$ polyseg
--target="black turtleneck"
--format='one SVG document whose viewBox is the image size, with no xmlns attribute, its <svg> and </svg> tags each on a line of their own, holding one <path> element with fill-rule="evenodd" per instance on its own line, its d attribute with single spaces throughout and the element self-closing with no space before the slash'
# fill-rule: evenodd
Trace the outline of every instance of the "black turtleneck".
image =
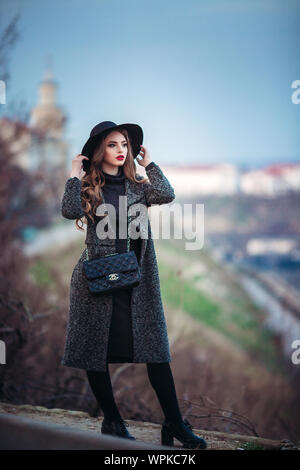
<svg viewBox="0 0 300 470">
<path fill-rule="evenodd" d="M 105 177 L 105 183 L 102 189 L 104 196 L 105 202 L 113 204 L 116 210 L 116 214 L 118 215 L 119 209 L 119 196 L 125 195 L 125 177 L 123 167 L 119 167 L 117 175 L 113 175 L 103 172 Z"/>
<path fill-rule="evenodd" d="M 122 253 L 127 251 L 127 239 L 119 239 L 119 196 L 125 196 L 126 193 L 125 188 L 125 176 L 123 166 L 119 166 L 117 175 L 112 175 L 107 173 L 103 171 L 105 178 L 105 183 L 102 189 L 104 197 L 105 203 L 111 204 L 115 207 L 116 213 L 116 253 Z M 130 240 L 130 250 L 134 250 L 136 254 L 138 260 L 139 260 L 141 244 L 141 239 L 139 238 L 136 240 Z"/>
<path fill-rule="evenodd" d="M 108 348 L 107 361 L 112 363 L 119 362 L 132 362 L 133 354 L 133 343 L 131 323 L 131 302 L 132 288 L 120 291 L 113 294 L 113 308 Z M 126 196 L 125 185 L 125 178 L 123 166 L 119 166 L 117 175 L 111 175 L 104 172 L 105 179 L 105 183 L 102 189 L 105 202 L 114 205 L 116 212 L 116 253 L 122 253 L 127 251 L 127 239 L 119 239 L 119 225 L 118 221 L 119 211 L 119 196 Z M 139 238 L 136 240 L 130 240 L 130 249 L 135 251 L 138 261 L 140 257 L 141 239 Z"/>
</svg>

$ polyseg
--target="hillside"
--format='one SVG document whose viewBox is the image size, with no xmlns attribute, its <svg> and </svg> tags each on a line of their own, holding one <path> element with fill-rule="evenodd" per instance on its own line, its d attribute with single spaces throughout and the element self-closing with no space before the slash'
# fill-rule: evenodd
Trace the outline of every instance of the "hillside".
<svg viewBox="0 0 300 470">
<path fill-rule="evenodd" d="M 171 364 L 181 411 L 196 428 L 214 432 L 229 433 L 272 439 L 285 439 L 295 440 L 299 434 L 299 397 L 297 377 L 292 377 L 282 358 L 277 338 L 262 326 L 264 312 L 254 306 L 239 284 L 236 275 L 213 261 L 207 253 L 186 253 L 174 246 L 156 241 L 157 255 L 160 271 L 161 285 L 172 358 Z M 72 270 L 82 249 L 82 243 L 71 243 L 64 247 L 54 247 L 31 259 L 30 277 L 41 289 L 47 309 L 44 314 L 36 309 L 32 311 L 38 314 L 37 320 L 31 321 L 28 340 L 16 354 L 12 365 L 7 373 L 1 401 L 63 409 L 87 413 L 94 417 L 102 415 L 88 385 L 84 371 L 60 366 L 68 308 L 69 284 Z M 110 371 L 116 399 L 122 416 L 138 422 L 160 423 L 163 416 L 156 396 L 148 380 L 145 364 L 110 364 Z M 27 298 L 28 306 L 32 304 L 32 298 Z"/>
</svg>

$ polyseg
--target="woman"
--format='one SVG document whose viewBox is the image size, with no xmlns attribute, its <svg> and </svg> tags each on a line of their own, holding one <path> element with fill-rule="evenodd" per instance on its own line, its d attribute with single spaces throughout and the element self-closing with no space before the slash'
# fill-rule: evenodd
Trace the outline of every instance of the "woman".
<svg viewBox="0 0 300 470">
<path fill-rule="evenodd" d="M 101 429 L 102 433 L 135 439 L 128 431 L 115 402 L 107 363 L 146 363 L 149 380 L 155 391 L 165 416 L 162 428 L 162 445 L 172 445 L 174 436 L 188 448 L 206 448 L 205 440 L 193 434 L 190 423 L 182 418 L 179 408 L 170 364 L 171 360 L 166 323 L 161 297 L 157 262 L 149 219 L 137 222 L 139 217 L 129 223 L 140 233 L 140 238 L 130 237 L 130 250 L 134 250 L 140 267 L 141 277 L 139 285 L 127 290 L 98 296 L 90 292 L 82 267 L 87 254 L 85 249 L 72 272 L 70 288 L 70 309 L 62 365 L 85 369 L 92 390 L 104 414 Z M 71 174 L 66 183 L 61 210 L 65 218 L 76 219 L 76 224 L 80 230 L 79 221 L 87 223 L 86 242 L 89 260 L 104 256 L 127 251 L 127 239 L 119 237 L 119 224 L 121 217 L 119 198 L 125 196 L 128 211 L 131 206 L 138 203 L 148 208 L 153 204 L 170 203 L 175 197 L 174 190 L 157 164 L 151 161 L 149 152 L 143 145 L 143 132 L 140 126 L 133 124 L 118 125 L 110 121 L 104 121 L 94 127 L 81 153 L 73 159 Z M 97 225 L 102 220 L 98 215 L 101 204 L 111 203 L 116 209 L 116 225 L 113 229 L 115 236 L 100 239 Z M 137 174 L 134 159 L 139 155 L 138 164 L 144 166 L 148 179 Z M 107 227 L 112 227 L 109 213 L 105 220 Z"/>
</svg>

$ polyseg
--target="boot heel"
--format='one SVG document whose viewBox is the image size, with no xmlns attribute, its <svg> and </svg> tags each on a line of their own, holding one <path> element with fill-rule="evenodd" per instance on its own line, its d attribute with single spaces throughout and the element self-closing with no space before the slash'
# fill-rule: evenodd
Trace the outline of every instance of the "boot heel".
<svg viewBox="0 0 300 470">
<path fill-rule="evenodd" d="M 174 446 L 174 440 L 173 436 L 169 433 L 165 427 L 163 426 L 161 430 L 161 444 L 164 446 Z"/>
</svg>

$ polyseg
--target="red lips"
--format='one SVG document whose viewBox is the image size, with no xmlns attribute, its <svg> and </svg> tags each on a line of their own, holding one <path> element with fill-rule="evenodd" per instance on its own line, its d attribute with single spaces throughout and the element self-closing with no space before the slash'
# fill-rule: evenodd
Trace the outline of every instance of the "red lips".
<svg viewBox="0 0 300 470">
<path fill-rule="evenodd" d="M 119 159 L 123 159 L 125 157 L 122 155 L 120 155 L 115 158 Z"/>
</svg>

